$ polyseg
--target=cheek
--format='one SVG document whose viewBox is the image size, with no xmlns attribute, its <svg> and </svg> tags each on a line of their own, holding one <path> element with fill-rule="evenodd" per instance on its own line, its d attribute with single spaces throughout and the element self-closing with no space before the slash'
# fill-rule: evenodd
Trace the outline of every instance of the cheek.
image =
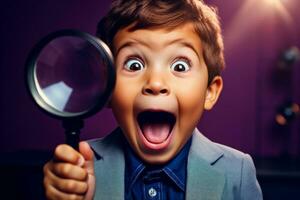
<svg viewBox="0 0 300 200">
<path fill-rule="evenodd" d="M 124 135 L 127 139 L 127 140 L 131 145 L 132 147 L 137 146 L 137 143 L 135 135 L 135 124 L 133 110 L 135 99 L 139 91 L 135 84 L 131 81 L 127 80 L 123 77 L 118 77 L 116 83 L 115 88 L 111 98 L 111 107 L 118 124 L 123 131 Z"/>
<path fill-rule="evenodd" d="M 122 114 L 123 115 L 127 115 L 130 113 L 128 113 L 132 107 L 133 97 L 131 90 L 131 87 L 127 85 L 126 84 L 122 79 L 117 78 L 116 83 L 111 99 L 111 106 L 113 110 L 116 117 Z"/>
<path fill-rule="evenodd" d="M 135 99 L 137 95 L 138 89 L 133 82 L 126 80 L 126 78 L 119 76 L 117 79 L 114 91 L 111 98 L 111 107 L 113 111 L 115 117 L 118 122 L 119 126 L 127 132 L 132 129 L 133 125 L 133 104 Z"/>
<path fill-rule="evenodd" d="M 181 125 L 187 128 L 188 129 L 193 129 L 196 125 L 200 118 L 203 112 L 204 104 L 205 102 L 206 88 L 202 82 L 196 81 L 194 81 L 189 83 L 185 83 L 184 88 L 180 88 L 176 91 L 177 95 L 176 94 L 179 104 L 179 109 L 180 121 Z"/>
<path fill-rule="evenodd" d="M 125 96 L 123 92 L 121 91 L 123 90 L 122 88 L 118 88 L 116 84 L 116 86 L 114 90 L 113 94 L 111 98 L 111 104 L 112 108 L 114 111 L 123 112 L 128 108 L 130 101 L 129 96 Z"/>
</svg>

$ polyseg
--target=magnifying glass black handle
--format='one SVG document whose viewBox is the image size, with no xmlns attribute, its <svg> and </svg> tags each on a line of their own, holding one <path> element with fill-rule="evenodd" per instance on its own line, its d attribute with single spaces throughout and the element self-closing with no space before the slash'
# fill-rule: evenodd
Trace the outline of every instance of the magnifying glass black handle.
<svg viewBox="0 0 300 200">
<path fill-rule="evenodd" d="M 63 126 L 65 130 L 66 140 L 66 144 L 70 145 L 72 147 L 76 150 L 78 151 L 79 149 L 80 134 L 80 130 L 83 126 L 83 120 L 81 119 L 67 119 L 63 120 Z"/>
</svg>

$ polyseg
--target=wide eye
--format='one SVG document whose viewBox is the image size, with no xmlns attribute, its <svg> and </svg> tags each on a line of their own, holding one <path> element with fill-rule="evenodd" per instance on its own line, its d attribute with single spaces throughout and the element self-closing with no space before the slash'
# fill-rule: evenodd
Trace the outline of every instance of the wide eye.
<svg viewBox="0 0 300 200">
<path fill-rule="evenodd" d="M 144 65 L 143 64 L 140 60 L 135 58 L 130 58 L 132 59 L 127 60 L 124 67 L 128 70 L 131 71 L 137 71 L 142 70 L 144 69 Z"/>
<path fill-rule="evenodd" d="M 188 61 L 183 60 L 179 60 L 175 62 L 171 65 L 171 70 L 173 71 L 180 72 L 184 72 L 189 71 L 190 67 L 190 65 Z"/>
</svg>

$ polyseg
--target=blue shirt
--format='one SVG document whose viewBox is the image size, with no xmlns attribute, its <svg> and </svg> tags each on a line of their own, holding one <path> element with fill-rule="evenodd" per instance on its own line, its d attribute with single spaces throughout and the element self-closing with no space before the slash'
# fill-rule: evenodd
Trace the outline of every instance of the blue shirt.
<svg viewBox="0 0 300 200">
<path fill-rule="evenodd" d="M 189 140 L 177 155 L 170 161 L 164 165 L 149 165 L 142 162 L 139 158 L 133 151 L 127 143 L 125 150 L 125 161 L 126 165 L 125 170 L 125 200 L 166 200 L 170 199 L 175 200 L 181 200 L 185 199 L 187 166 L 187 160 L 189 151 L 191 144 L 191 137 Z"/>
</svg>

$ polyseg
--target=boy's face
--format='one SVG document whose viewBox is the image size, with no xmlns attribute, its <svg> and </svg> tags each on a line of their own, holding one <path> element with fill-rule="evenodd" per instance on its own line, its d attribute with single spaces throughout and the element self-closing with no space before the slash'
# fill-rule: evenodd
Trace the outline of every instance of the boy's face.
<svg viewBox="0 0 300 200">
<path fill-rule="evenodd" d="M 216 101 L 222 88 L 222 80 L 219 76 L 213 80 L 211 85 L 207 88 L 208 78 L 208 73 L 206 64 L 204 62 L 201 42 L 191 23 L 188 23 L 171 30 L 161 28 L 151 29 L 143 29 L 129 32 L 127 28 L 120 30 L 116 35 L 114 39 L 114 47 L 117 78 L 115 89 L 110 104 L 113 110 L 114 114 L 128 141 L 136 153 L 145 161 L 152 164 L 160 164 L 165 163 L 174 157 L 184 145 L 190 137 L 202 114 L 204 109 L 210 109 Z"/>
</svg>

